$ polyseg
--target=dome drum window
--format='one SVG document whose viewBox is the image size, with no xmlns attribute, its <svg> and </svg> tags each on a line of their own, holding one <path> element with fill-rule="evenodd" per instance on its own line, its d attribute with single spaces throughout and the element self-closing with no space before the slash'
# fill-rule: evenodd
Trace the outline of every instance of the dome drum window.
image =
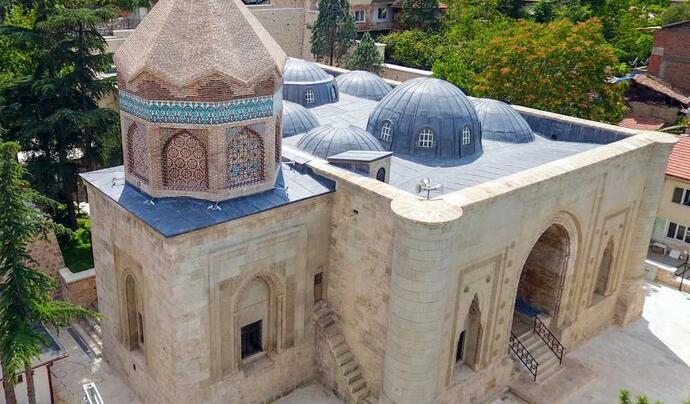
<svg viewBox="0 0 690 404">
<path fill-rule="evenodd" d="M 314 104 L 315 100 L 315 95 L 313 90 L 311 89 L 307 89 L 305 92 L 304 96 L 304 100 L 306 104 Z"/>
<path fill-rule="evenodd" d="M 434 133 L 430 128 L 425 128 L 420 131 L 418 139 L 417 146 L 421 148 L 431 148 L 433 147 Z"/>
<path fill-rule="evenodd" d="M 384 141 L 389 142 L 391 141 L 392 133 L 392 125 L 390 121 L 385 121 L 382 126 L 381 128 L 380 135 L 380 140 Z"/>
<path fill-rule="evenodd" d="M 461 137 L 463 146 L 470 145 L 471 143 L 471 131 L 469 127 L 465 126 L 462 131 L 462 135 Z"/>
</svg>

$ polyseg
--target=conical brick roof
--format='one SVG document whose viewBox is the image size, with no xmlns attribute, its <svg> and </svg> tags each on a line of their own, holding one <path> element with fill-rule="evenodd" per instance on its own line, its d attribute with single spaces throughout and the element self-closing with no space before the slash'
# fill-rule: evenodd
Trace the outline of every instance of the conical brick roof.
<svg viewBox="0 0 690 404">
<path fill-rule="evenodd" d="M 247 83 L 276 67 L 281 76 L 286 56 L 280 47 L 240 0 L 160 0 L 114 55 L 119 77 L 129 82 L 142 72 L 146 71 L 175 86 L 181 88 L 200 78 L 216 73 L 229 76 L 242 82 Z"/>
</svg>

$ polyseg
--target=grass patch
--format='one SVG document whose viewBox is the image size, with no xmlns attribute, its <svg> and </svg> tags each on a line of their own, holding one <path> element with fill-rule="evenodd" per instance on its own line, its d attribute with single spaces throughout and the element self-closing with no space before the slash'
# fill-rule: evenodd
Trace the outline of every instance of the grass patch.
<svg viewBox="0 0 690 404">
<path fill-rule="evenodd" d="M 94 261 L 91 242 L 91 220 L 89 216 L 84 215 L 77 218 L 77 229 L 70 233 L 59 237 L 59 242 L 66 266 L 74 273 L 83 271 L 94 267 Z"/>
</svg>

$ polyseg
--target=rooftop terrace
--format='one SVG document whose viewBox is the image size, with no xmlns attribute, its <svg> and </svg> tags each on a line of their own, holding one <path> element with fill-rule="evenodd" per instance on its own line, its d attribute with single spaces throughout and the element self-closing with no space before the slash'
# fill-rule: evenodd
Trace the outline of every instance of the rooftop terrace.
<svg viewBox="0 0 690 404">
<path fill-rule="evenodd" d="M 533 142 L 516 144 L 483 139 L 483 154 L 459 159 L 437 159 L 394 154 L 391 161 L 390 184 L 408 192 L 414 192 L 415 185 L 421 178 L 429 178 L 434 184 L 443 183 L 446 192 L 455 191 L 513 174 L 553 161 L 571 156 L 594 148 L 602 144 L 618 140 L 625 136 L 604 131 L 599 128 L 574 127 L 542 117 L 531 115 L 525 117 L 539 135 Z M 339 102 L 310 109 L 318 119 L 321 125 L 336 124 L 351 124 L 365 129 L 369 114 L 376 107 L 376 102 L 347 95 L 342 93 Z M 285 144 L 291 146 L 296 145 L 302 135 L 298 135 L 283 140 Z"/>
</svg>

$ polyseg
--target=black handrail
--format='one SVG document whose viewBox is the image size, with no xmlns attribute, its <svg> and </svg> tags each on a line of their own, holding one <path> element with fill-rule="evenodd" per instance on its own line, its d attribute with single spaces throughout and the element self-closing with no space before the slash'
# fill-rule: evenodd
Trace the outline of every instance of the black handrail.
<svg viewBox="0 0 690 404">
<path fill-rule="evenodd" d="M 562 364 L 562 360 L 565 349 L 558 339 L 539 318 L 538 316 L 534 316 L 534 325 L 533 330 L 546 344 L 556 356 L 559 360 L 559 364 Z"/>
<path fill-rule="evenodd" d="M 517 336 L 511 331 L 509 342 L 509 347 L 513 352 L 521 361 L 525 366 L 530 373 L 534 376 L 534 381 L 536 382 L 539 363 L 519 340 Z"/>
</svg>

